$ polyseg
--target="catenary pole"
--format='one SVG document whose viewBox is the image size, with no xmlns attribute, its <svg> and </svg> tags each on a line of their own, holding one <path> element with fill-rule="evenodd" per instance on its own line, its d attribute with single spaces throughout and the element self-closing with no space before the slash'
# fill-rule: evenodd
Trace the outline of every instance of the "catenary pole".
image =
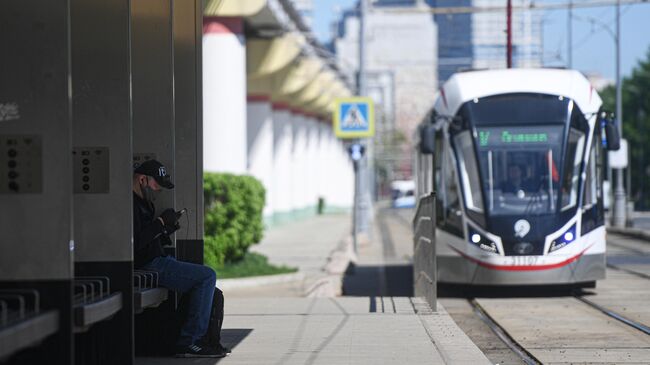
<svg viewBox="0 0 650 365">
<path fill-rule="evenodd" d="M 568 7 L 567 26 L 567 61 L 568 69 L 572 68 L 572 32 L 572 18 L 573 2 L 569 1 Z"/>
<path fill-rule="evenodd" d="M 364 216 L 364 185 L 365 181 L 364 177 L 367 169 L 366 157 L 364 153 L 360 160 L 354 162 L 354 170 L 355 176 L 354 181 L 353 214 L 353 225 L 352 229 L 353 247 L 356 253 L 358 253 L 358 236 L 364 226 L 365 217 Z M 366 90 L 365 66 L 366 50 L 365 38 L 366 39 L 367 4 L 366 0 L 359 0 L 359 23 L 358 46 L 358 57 L 357 92 L 359 96 L 365 96 Z M 361 140 L 357 139 L 352 142 L 361 144 Z"/>
<path fill-rule="evenodd" d="M 507 0 L 507 68 L 512 68 L 512 0 Z"/>
<path fill-rule="evenodd" d="M 619 134 L 622 139 L 622 125 L 623 121 L 622 106 L 622 88 L 620 72 L 620 56 L 621 38 L 620 15 L 620 0 L 618 0 L 616 6 L 616 117 Z M 619 168 L 616 172 L 616 187 L 614 193 L 614 200 L 613 225 L 617 227 L 624 227 L 626 222 L 626 196 L 623 179 L 623 169 Z"/>
</svg>

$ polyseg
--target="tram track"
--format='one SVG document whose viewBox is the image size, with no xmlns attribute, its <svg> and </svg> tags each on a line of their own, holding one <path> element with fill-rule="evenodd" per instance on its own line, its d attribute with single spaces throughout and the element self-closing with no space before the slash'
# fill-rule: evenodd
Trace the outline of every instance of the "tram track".
<svg viewBox="0 0 650 365">
<path fill-rule="evenodd" d="M 633 328 L 642 332 L 647 335 L 650 335 L 650 327 L 649 327 L 625 317 L 614 311 L 610 310 L 587 299 L 582 296 L 576 295 L 575 296 L 576 299 L 608 316 Z"/>
<path fill-rule="evenodd" d="M 474 312 L 506 346 L 522 360 L 526 365 L 533 365 L 544 364 L 530 353 L 511 336 L 508 333 L 496 320 L 489 315 L 476 299 L 472 298 L 467 300 L 474 311 Z"/>
<path fill-rule="evenodd" d="M 637 321 L 632 320 L 617 312 L 586 298 L 584 295 L 574 294 L 574 297 L 581 302 L 590 307 L 597 310 L 605 315 L 629 326 L 647 335 L 650 335 L 650 327 L 647 326 Z M 650 256 L 650 252 L 631 247 L 617 242 L 608 241 L 606 245 L 631 253 L 633 257 L 639 257 Z M 628 274 L 646 280 L 650 280 L 650 275 L 626 268 L 620 265 L 609 263 L 605 264 L 607 268 Z M 614 255 L 614 257 L 620 257 L 620 255 Z"/>
<path fill-rule="evenodd" d="M 612 237 L 615 237 L 615 240 L 608 240 L 607 245 L 631 253 L 631 257 L 638 259 L 639 257 L 643 258 L 647 258 L 647 262 L 650 263 L 650 251 L 643 250 L 625 245 L 618 242 L 611 242 L 626 237 L 622 236 L 613 234 Z M 650 275 L 626 268 L 619 264 L 614 264 L 609 262 L 605 265 L 611 269 L 627 273 L 641 278 L 650 280 Z M 619 258 L 621 255 L 614 255 L 609 259 L 614 258 Z"/>
<path fill-rule="evenodd" d="M 649 275 L 632 270 L 621 267 L 617 265 L 609 264 L 605 265 L 611 269 L 619 271 L 645 279 L 650 280 L 650 275 Z"/>
</svg>

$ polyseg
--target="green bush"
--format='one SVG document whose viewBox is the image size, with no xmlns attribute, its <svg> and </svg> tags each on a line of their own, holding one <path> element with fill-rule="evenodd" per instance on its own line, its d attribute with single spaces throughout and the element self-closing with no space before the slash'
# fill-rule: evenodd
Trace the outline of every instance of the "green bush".
<svg viewBox="0 0 650 365">
<path fill-rule="evenodd" d="M 205 234 L 205 263 L 213 267 L 221 265 L 227 262 L 235 262 L 243 259 L 250 246 L 261 241 L 263 234 L 263 219 L 262 215 L 265 202 L 265 190 L 263 186 L 258 180 L 251 176 L 222 173 L 204 173 Z"/>
</svg>

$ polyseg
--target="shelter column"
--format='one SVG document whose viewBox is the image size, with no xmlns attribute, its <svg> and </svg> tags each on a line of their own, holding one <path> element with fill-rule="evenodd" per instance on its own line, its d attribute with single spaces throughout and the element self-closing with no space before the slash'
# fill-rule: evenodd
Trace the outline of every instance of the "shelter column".
<svg viewBox="0 0 650 365">
<path fill-rule="evenodd" d="M 71 96 L 70 81 L 69 1 L 25 1 L 2 2 L 0 41 L 3 50 L 0 71 L 0 146 L 0 261 L 0 289 L 35 290 L 40 294 L 41 319 L 52 325 L 42 339 L 32 335 L 30 341 L 45 340 L 30 352 L 28 361 L 35 363 L 73 364 L 73 264 L 74 240 L 73 242 L 71 139 Z M 12 353 L 25 347 L 3 343 L 0 349 Z"/>
<path fill-rule="evenodd" d="M 247 147 L 246 132 L 246 51 L 243 32 L 243 19 L 239 17 L 204 17 L 203 30 L 203 73 L 204 153 L 204 167 L 206 171 L 222 171 L 241 174 L 246 172 Z"/>
<path fill-rule="evenodd" d="M 75 275 L 77 279 L 104 277 L 109 278 L 111 294 L 120 292 L 122 296 L 122 307 L 112 318 L 86 332 L 75 335 L 76 363 L 87 363 L 101 357 L 101 364 L 134 364 L 133 254 L 132 237 L 133 211 L 132 196 L 133 160 L 132 145 L 131 92 L 132 88 L 130 27 L 132 13 L 129 1 L 113 1 L 108 8 L 103 0 L 71 1 L 71 39 L 73 115 L 73 189 L 75 253 Z M 109 342 L 102 340 L 108 337 L 114 338 Z"/>
<path fill-rule="evenodd" d="M 176 207 L 187 209 L 187 219 L 176 234 L 177 256 L 180 260 L 201 264 L 203 263 L 204 230 L 203 203 L 203 163 L 202 72 L 202 33 L 203 5 L 201 0 L 174 2 L 173 11 L 175 112 L 175 160 Z"/>
</svg>

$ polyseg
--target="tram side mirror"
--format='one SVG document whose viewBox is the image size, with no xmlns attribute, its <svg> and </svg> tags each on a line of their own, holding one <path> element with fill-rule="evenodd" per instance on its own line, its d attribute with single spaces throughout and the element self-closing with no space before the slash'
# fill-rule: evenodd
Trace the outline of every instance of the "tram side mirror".
<svg viewBox="0 0 650 365">
<path fill-rule="evenodd" d="M 435 136 L 436 130 L 434 125 L 425 125 L 420 128 L 420 146 L 419 146 L 421 154 L 433 154 L 435 150 Z"/>
<path fill-rule="evenodd" d="M 610 151 L 616 151 L 620 149 L 620 136 L 614 120 L 608 119 L 603 119 L 604 128 L 605 134 L 605 142 L 604 144 L 606 149 Z"/>
</svg>

